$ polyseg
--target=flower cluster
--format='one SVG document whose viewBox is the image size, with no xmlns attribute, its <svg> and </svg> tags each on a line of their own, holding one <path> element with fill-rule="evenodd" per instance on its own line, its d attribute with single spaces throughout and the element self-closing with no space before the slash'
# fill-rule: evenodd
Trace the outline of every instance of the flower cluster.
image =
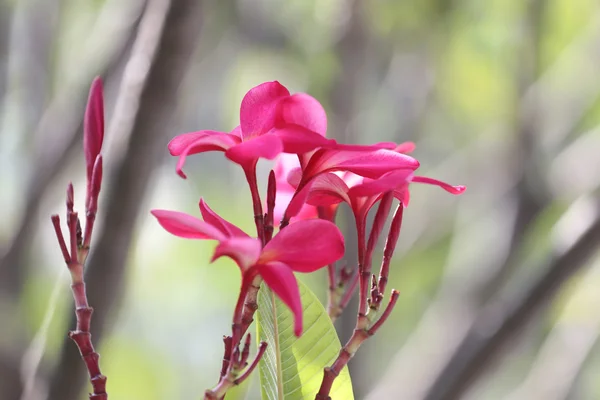
<svg viewBox="0 0 600 400">
<path fill-rule="evenodd" d="M 232 335 L 225 340 L 226 348 L 220 384 L 204 398 L 220 398 L 232 384 L 240 383 L 234 378 L 247 363 L 238 348 L 256 309 L 256 293 L 262 281 L 288 306 L 295 318 L 295 334 L 302 334 L 302 305 L 294 272 L 312 272 L 328 265 L 330 284 L 330 315 L 334 319 L 343 309 L 358 283 L 361 304 L 356 328 L 372 335 L 384 320 L 371 324 L 365 320 L 369 305 L 374 312 L 378 310 L 387 279 L 387 268 L 399 233 L 403 209 L 409 204 L 409 184 L 424 183 L 438 186 L 453 194 L 462 193 L 465 188 L 414 174 L 420 163 L 409 155 L 415 147 L 412 143 L 378 143 L 371 145 L 343 144 L 326 138 L 327 118 L 324 109 L 316 99 L 304 93 L 292 94 L 278 82 L 266 82 L 251 89 L 243 98 L 240 109 L 240 124 L 229 133 L 205 130 L 178 135 L 168 145 L 171 154 L 178 157 L 176 173 L 185 178 L 183 170 L 187 156 L 209 151 L 222 151 L 228 159 L 242 166 L 251 191 L 257 235 L 252 237 L 221 217 L 200 199 L 200 212 L 202 219 L 176 211 L 152 210 L 153 214 L 167 231 L 179 237 L 214 240 L 218 243 L 212 259 L 228 256 L 241 268 L 242 282 L 238 302 L 234 312 Z M 341 202 L 348 203 L 354 215 L 358 237 L 358 266 L 355 271 L 344 268 L 337 279 L 335 264 L 344 254 L 344 239 L 335 223 L 336 209 Z M 388 238 L 379 282 L 371 281 L 370 259 L 394 197 L 400 202 Z M 278 160 L 269 178 L 265 213 L 257 183 L 256 166 L 259 159 Z M 367 242 L 367 214 L 378 203 L 380 204 Z M 275 221 L 279 221 L 277 234 L 273 236 Z M 320 393 L 326 397 L 328 390 L 325 384 Z M 348 290 L 344 297 L 339 293 L 346 285 Z"/>
</svg>

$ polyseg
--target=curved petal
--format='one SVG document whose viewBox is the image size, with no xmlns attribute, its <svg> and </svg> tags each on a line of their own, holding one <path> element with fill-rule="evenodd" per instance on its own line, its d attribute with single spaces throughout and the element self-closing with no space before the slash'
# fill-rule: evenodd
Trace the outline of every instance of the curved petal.
<svg viewBox="0 0 600 400">
<path fill-rule="evenodd" d="M 156 217 L 161 226 L 170 233 L 179 237 L 197 239 L 205 239 L 224 240 L 227 238 L 219 230 L 207 222 L 201 220 L 188 214 L 181 212 L 155 209 L 151 211 L 152 215 Z"/>
<path fill-rule="evenodd" d="M 181 134 L 176 136 L 169 142 L 168 147 L 170 154 L 174 156 L 178 156 L 182 154 L 188 147 L 200 139 L 206 137 L 217 137 L 220 135 L 228 135 L 224 132 L 215 131 L 209 130 L 202 130 L 200 131 L 192 132 Z M 207 145 L 211 143 L 207 141 Z"/>
<path fill-rule="evenodd" d="M 288 265 L 291 269 L 301 272 L 312 272 L 341 258 L 344 253 L 344 239 L 338 228 L 332 222 L 317 219 L 298 221 L 282 230 L 264 247 L 258 263 L 262 264 L 274 261 L 279 261 Z"/>
<path fill-rule="evenodd" d="M 311 159 L 304 171 L 303 179 L 308 180 L 321 173 L 332 171 L 349 171 L 361 176 L 373 179 L 376 179 L 393 170 L 403 169 L 414 170 L 419 167 L 419 162 L 415 159 L 409 156 L 386 149 L 379 149 L 372 151 L 327 150 L 327 148 L 316 152 Z"/>
<path fill-rule="evenodd" d="M 431 178 L 420 176 L 415 176 L 412 178 L 412 182 L 419 183 L 423 183 L 438 186 L 448 192 L 455 195 L 462 194 L 466 190 L 466 186 L 460 185 L 454 186 L 442 181 Z"/>
<path fill-rule="evenodd" d="M 249 237 L 246 233 L 239 228 L 233 224 L 224 219 L 211 209 L 206 203 L 202 197 L 199 202 L 199 208 L 204 220 L 213 226 L 221 231 L 225 236 L 230 237 Z"/>
<path fill-rule="evenodd" d="M 345 182 L 338 176 L 332 173 L 327 173 L 317 176 L 313 181 L 306 203 L 316 206 L 325 206 L 337 204 L 343 201 L 349 204 L 351 201 L 348 195 L 349 189 Z"/>
<path fill-rule="evenodd" d="M 395 147 L 394 150 L 395 151 L 399 153 L 409 154 L 413 152 L 416 147 L 415 143 L 408 141 L 410 142 L 404 142 Z"/>
<path fill-rule="evenodd" d="M 311 131 L 315 132 L 321 136 L 326 136 L 327 126 L 327 118 L 326 113 L 320 102 L 308 94 L 302 93 L 297 93 L 282 100 L 279 106 L 279 110 L 280 122 L 287 124 L 293 124 L 307 129 Z"/>
<path fill-rule="evenodd" d="M 176 167 L 176 171 L 182 178 L 186 178 L 186 176 L 182 170 L 188 155 L 209 151 L 225 151 L 239 143 L 240 139 L 232 135 L 223 132 L 207 131 L 201 131 L 203 134 L 196 135 L 196 139 L 190 142 L 186 148 L 179 154 L 179 159 Z M 173 146 L 173 150 L 179 150 L 180 142 L 176 142 Z M 191 134 L 185 134 L 180 136 L 189 135 L 189 137 L 183 138 L 181 140 L 182 142 L 187 141 L 192 137 Z M 171 145 L 179 136 L 178 136 L 169 143 L 169 147 L 171 150 Z"/>
<path fill-rule="evenodd" d="M 266 82 L 253 88 L 246 94 L 242 100 L 240 110 L 240 123 L 243 139 L 264 134 L 275 126 L 277 114 L 278 102 L 290 95 L 289 91 L 277 81 Z"/>
<path fill-rule="evenodd" d="M 300 211 L 305 204 L 308 198 L 313 181 L 309 181 L 308 183 L 304 184 L 302 188 L 294 193 L 285 210 L 283 217 L 283 219 L 289 220 L 293 217 L 299 214 Z"/>
<path fill-rule="evenodd" d="M 264 264 L 259 264 L 254 267 L 263 278 L 265 282 L 271 289 L 288 307 L 294 316 L 294 334 L 299 337 L 302 333 L 303 325 L 303 313 L 299 289 L 296 279 L 291 269 L 283 263 L 279 262 L 271 262 Z"/>
<path fill-rule="evenodd" d="M 391 191 L 409 182 L 412 175 L 412 170 L 397 170 L 387 173 L 378 179 L 366 181 L 351 188 L 350 189 L 348 194 L 352 197 L 360 197 L 377 195 L 386 192 Z"/>
<path fill-rule="evenodd" d="M 234 260 L 239 266 L 243 273 L 256 263 L 261 251 L 261 243 L 259 239 L 247 237 L 234 237 L 221 241 L 215 250 L 211 262 L 223 256 L 227 256 Z"/>
<path fill-rule="evenodd" d="M 407 184 L 401 186 L 394 190 L 394 197 L 398 199 L 403 205 L 405 207 L 409 206 L 410 198 L 410 192 L 408 188 L 410 186 Z"/>
<path fill-rule="evenodd" d="M 245 165 L 254 162 L 260 158 L 273 159 L 282 152 L 283 149 L 281 139 L 274 135 L 266 134 L 265 135 L 259 136 L 246 140 L 239 144 L 228 149 L 225 154 L 227 158 L 241 165 Z"/>
<path fill-rule="evenodd" d="M 337 145 L 336 141 L 332 139 L 327 139 L 318 133 L 297 125 L 290 124 L 282 127 L 274 128 L 271 133 L 281 138 L 283 145 L 283 150 L 285 153 L 300 154 L 308 152 L 321 147 L 327 148 L 331 148 Z"/>
</svg>

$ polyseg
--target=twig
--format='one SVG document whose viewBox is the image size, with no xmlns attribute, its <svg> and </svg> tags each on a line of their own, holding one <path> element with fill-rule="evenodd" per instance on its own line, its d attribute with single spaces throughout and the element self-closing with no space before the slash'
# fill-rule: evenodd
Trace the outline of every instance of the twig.
<svg viewBox="0 0 600 400">
<path fill-rule="evenodd" d="M 530 399 L 559 400 L 566 400 L 574 397 L 569 395 L 594 348 L 600 335 L 600 315 L 597 311 L 600 304 L 600 295 L 596 285 L 600 271 L 600 264 L 596 263 L 594 267 L 579 280 L 576 291 L 570 298 L 565 306 L 561 316 L 548 335 L 538 354 L 528 375 L 519 387 L 506 397 L 507 400 L 526 400 Z"/>
<path fill-rule="evenodd" d="M 397 290 L 392 290 L 388 304 L 379 318 L 375 320 L 381 303 L 383 299 L 383 293 L 379 292 L 375 276 L 371 276 L 372 255 L 378 238 L 390 209 L 394 194 L 390 192 L 383 195 L 377 211 L 367 245 L 361 259 L 359 254 L 359 266 L 357 275 L 359 282 L 359 304 L 355 328 L 351 337 L 343 347 L 338 356 L 331 366 L 325 368 L 321 385 L 314 400 L 331 400 L 329 394 L 335 380 L 342 370 L 354 356 L 364 341 L 376 333 L 388 318 L 397 302 L 399 294 Z M 389 245 L 392 240 L 397 240 L 399 236 L 399 231 L 402 213 L 396 212 L 388 235 L 387 244 Z M 391 249 L 388 256 L 391 258 L 394 246 L 385 246 Z M 362 224 L 357 217 L 357 227 Z M 359 239 L 359 250 L 362 244 Z M 401 203 L 398 207 L 404 207 Z M 386 272 L 380 271 L 380 275 Z"/>
<path fill-rule="evenodd" d="M 160 159 L 172 115 L 172 109 L 177 103 L 178 88 L 195 46 L 201 24 L 200 1 L 194 0 L 181 1 L 152 0 L 144 14 L 135 46 L 148 63 L 143 64 L 137 63 L 137 74 L 132 74 L 123 83 L 123 91 L 141 84 L 139 106 L 127 109 L 132 113 L 122 117 L 133 119 L 131 135 L 126 134 L 130 139 L 123 156 L 109 164 L 117 167 L 110 170 L 106 198 L 104 202 L 106 212 L 103 223 L 103 230 L 97 240 L 87 267 L 88 292 L 89 300 L 98 307 L 95 316 L 95 336 L 100 339 L 106 326 L 107 317 L 122 290 L 125 263 L 141 201 L 147 188 L 152 172 Z M 71 400 L 79 398 L 82 378 L 75 354 L 70 351 L 70 346 L 63 345 L 56 374 L 50 384 L 49 399 Z M 121 128 L 127 124 L 116 123 L 114 127 Z M 115 135 L 111 128 L 107 134 Z M 127 96 L 122 91 L 118 96 Z"/>
<path fill-rule="evenodd" d="M 71 158 L 67 156 L 80 144 L 82 126 L 80 117 L 83 112 L 88 85 L 95 75 L 112 75 L 115 71 L 115 64 L 125 53 L 128 43 L 135 32 L 139 15 L 135 10 L 142 8 L 143 0 L 138 3 L 133 2 L 125 9 L 123 15 L 118 16 L 112 15 L 92 32 L 90 41 L 94 43 L 105 37 L 107 31 L 119 30 L 128 33 L 111 42 L 104 59 L 100 60 L 94 57 L 81 57 L 86 63 L 79 68 L 86 73 L 76 82 L 70 82 L 60 89 L 50 102 L 35 130 L 34 136 L 38 142 L 38 148 L 34 157 L 34 174 L 28 183 L 25 203 L 22 209 L 26 210 L 7 248 L 2 249 L 3 254 L 0 260 L 0 291 L 17 298 L 21 290 L 27 271 L 25 260 L 30 242 L 36 223 L 38 211 L 46 193 L 60 172 Z M 97 52 L 97 46 L 87 46 Z M 47 141 L 50 136 L 53 140 Z"/>
</svg>

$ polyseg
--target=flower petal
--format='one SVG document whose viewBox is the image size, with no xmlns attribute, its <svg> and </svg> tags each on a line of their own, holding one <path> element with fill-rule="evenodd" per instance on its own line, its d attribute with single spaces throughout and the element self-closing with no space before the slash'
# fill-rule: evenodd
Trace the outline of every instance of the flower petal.
<svg viewBox="0 0 600 400">
<path fill-rule="evenodd" d="M 460 185 L 454 186 L 442 181 L 431 178 L 420 176 L 415 176 L 412 178 L 412 182 L 428 184 L 438 186 L 443 189 L 452 194 L 456 195 L 461 194 L 466 190 L 466 186 Z"/>
<path fill-rule="evenodd" d="M 409 156 L 386 149 L 379 149 L 372 151 L 330 150 L 323 149 L 316 152 L 311 159 L 304 171 L 303 181 L 306 181 L 321 173 L 333 171 L 349 171 L 364 177 L 375 179 L 393 170 L 403 169 L 414 170 L 418 168 L 419 162 L 415 159 Z"/>
<path fill-rule="evenodd" d="M 260 158 L 273 159 L 282 152 L 283 148 L 280 138 L 274 135 L 268 134 L 245 140 L 241 143 L 228 149 L 225 154 L 227 158 L 241 165 L 243 165 L 254 162 Z"/>
<path fill-rule="evenodd" d="M 217 138 L 221 135 L 226 135 L 226 133 L 217 131 L 207 130 L 200 130 L 202 131 L 191 132 L 178 135 L 169 142 L 168 147 L 170 154 L 174 156 L 178 156 L 182 154 L 189 147 L 201 138 L 205 138 L 207 147 L 211 145 L 210 140 L 215 140 L 215 136 Z M 211 139 L 206 138 L 206 137 L 210 137 Z M 232 143 L 236 143 L 235 141 Z"/>
<path fill-rule="evenodd" d="M 176 167 L 176 171 L 181 177 L 186 178 L 186 176 L 182 170 L 188 155 L 209 151 L 225 151 L 239 143 L 240 139 L 232 135 L 223 132 L 207 131 L 200 131 L 204 134 L 197 135 L 195 140 L 190 142 L 186 148 L 179 154 L 179 159 Z M 179 150 L 180 143 L 173 144 L 173 149 L 177 151 Z M 184 135 L 180 135 L 173 139 L 169 145 L 170 150 L 171 149 L 171 145 L 178 137 Z M 183 142 L 189 138 L 182 138 Z M 187 136 L 192 134 L 183 134 Z"/>
<path fill-rule="evenodd" d="M 279 262 L 270 262 L 265 264 L 260 264 L 255 267 L 264 280 L 267 285 L 288 307 L 294 316 L 294 332 L 297 337 L 301 336 L 303 327 L 303 312 L 298 284 L 296 279 L 291 269 L 283 263 Z"/>
<path fill-rule="evenodd" d="M 259 239 L 247 237 L 233 237 L 228 239 L 221 241 L 215 250 L 211 262 L 223 256 L 228 256 L 236 262 L 244 274 L 252 265 L 255 264 L 261 252 L 261 243 Z"/>
<path fill-rule="evenodd" d="M 206 203 L 203 198 L 201 198 L 199 204 L 200 211 L 202 215 L 204 220 L 213 226 L 221 231 L 225 236 L 230 237 L 249 237 L 245 232 L 233 224 L 224 219 L 211 209 Z"/>
<path fill-rule="evenodd" d="M 297 125 L 287 125 L 282 127 L 274 128 L 271 133 L 281 138 L 283 145 L 283 150 L 285 153 L 300 154 L 314 150 L 320 147 L 330 148 L 336 146 L 337 142 L 332 139 L 327 139 L 318 133 Z"/>
<path fill-rule="evenodd" d="M 394 148 L 394 152 L 395 151 L 399 153 L 409 154 L 413 152 L 416 147 L 415 143 L 411 142 L 403 142 Z"/>
<path fill-rule="evenodd" d="M 198 218 L 182 212 L 155 209 L 150 212 L 156 217 L 161 226 L 170 233 L 179 237 L 197 239 L 205 239 L 224 240 L 227 238 L 219 230 L 207 222 L 203 221 Z"/>
<path fill-rule="evenodd" d="M 319 101 L 307 94 L 303 93 L 297 93 L 282 100 L 279 106 L 279 110 L 280 122 L 287 124 L 293 124 L 317 133 L 322 136 L 326 136 L 327 126 L 327 118 L 326 113 Z"/>
<path fill-rule="evenodd" d="M 295 271 L 304 272 L 312 272 L 341 258 L 344 253 L 344 239 L 338 228 L 332 222 L 317 219 L 299 221 L 283 229 L 264 247 L 258 263 L 262 264 L 274 261 L 279 261 L 286 264 Z"/>
<path fill-rule="evenodd" d="M 87 179 L 90 183 L 92 178 L 93 167 L 97 157 L 101 150 L 104 134 L 104 114 L 103 87 L 101 78 L 97 77 L 93 80 L 90 90 L 84 118 L 84 131 L 83 144 L 87 170 Z"/>
<path fill-rule="evenodd" d="M 253 88 L 246 94 L 242 100 L 240 110 L 240 123 L 243 139 L 264 134 L 275 126 L 279 101 L 290 95 L 289 91 L 277 81 L 266 82 Z"/>
<path fill-rule="evenodd" d="M 349 204 L 352 203 L 348 195 L 349 189 L 345 182 L 338 176 L 332 173 L 326 173 L 318 176 L 314 179 L 310 188 L 310 192 L 307 199 L 307 203 L 316 206 L 327 206 L 339 203 L 343 201 Z"/>
<path fill-rule="evenodd" d="M 374 196 L 386 192 L 391 191 L 409 182 L 412 175 L 412 170 L 395 170 L 397 171 L 392 171 L 375 180 L 368 180 L 349 189 L 349 196 L 354 197 Z"/>
</svg>

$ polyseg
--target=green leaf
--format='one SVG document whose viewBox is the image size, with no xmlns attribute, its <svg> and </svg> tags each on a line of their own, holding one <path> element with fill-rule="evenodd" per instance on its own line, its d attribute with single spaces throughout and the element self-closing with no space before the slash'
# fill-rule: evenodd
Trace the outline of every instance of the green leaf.
<svg viewBox="0 0 600 400">
<path fill-rule="evenodd" d="M 304 324 L 304 333 L 300 338 L 296 338 L 293 332 L 293 315 L 285 305 L 263 284 L 259 292 L 257 327 L 259 340 L 267 342 L 268 346 L 259 366 L 263 400 L 313 400 L 319 389 L 323 376 L 323 368 L 331 364 L 338 356 L 341 345 L 334 327 L 327 313 L 315 295 L 300 281 L 299 286 L 303 308 Z M 334 383 L 330 395 L 334 400 L 354 400 L 349 372 L 345 367 Z"/>
</svg>

